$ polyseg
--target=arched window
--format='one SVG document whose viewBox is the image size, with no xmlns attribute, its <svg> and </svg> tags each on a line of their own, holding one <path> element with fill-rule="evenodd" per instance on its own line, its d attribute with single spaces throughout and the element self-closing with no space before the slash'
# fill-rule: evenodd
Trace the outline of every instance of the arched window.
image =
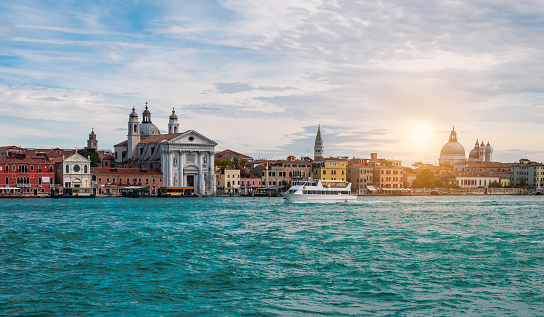
<svg viewBox="0 0 544 317">
<path fill-rule="evenodd" d="M 92 175 L 92 181 L 96 181 L 96 175 Z"/>
<path fill-rule="evenodd" d="M 42 169 L 41 165 L 38 165 L 38 173 L 41 173 L 42 171 Z"/>
<path fill-rule="evenodd" d="M 88 169 L 87 165 L 84 165 L 84 173 L 88 173 Z"/>
<path fill-rule="evenodd" d="M 69 167 L 70 166 L 66 165 L 66 173 L 69 173 Z"/>
<path fill-rule="evenodd" d="M 5 169 L 6 172 L 9 172 L 9 165 L 6 164 Z"/>
<path fill-rule="evenodd" d="M 49 167 L 49 173 L 52 173 L 53 171 L 53 167 L 51 164 Z"/>
<path fill-rule="evenodd" d="M 9 184 L 9 177 L 6 177 L 5 180 L 5 184 L 7 188 Z"/>
<path fill-rule="evenodd" d="M 42 184 L 42 177 L 39 177 L 38 180 L 39 181 L 38 184 L 39 185 L 41 186 Z"/>
</svg>

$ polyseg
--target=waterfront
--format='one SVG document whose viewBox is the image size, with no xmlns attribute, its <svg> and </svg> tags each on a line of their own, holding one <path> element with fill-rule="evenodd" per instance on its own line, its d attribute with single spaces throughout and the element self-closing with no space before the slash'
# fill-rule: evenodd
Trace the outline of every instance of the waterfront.
<svg viewBox="0 0 544 317">
<path fill-rule="evenodd" d="M 284 204 L 281 198 L 222 197 L 186 199 L 138 199 L 110 198 L 85 200 L 13 199 L 0 201 L 0 315 L 205 315 L 284 315 L 295 316 L 318 315 L 540 315 L 544 308 L 544 199 L 539 196 L 412 196 L 408 197 L 359 197 L 357 203 L 328 205 Z"/>
</svg>

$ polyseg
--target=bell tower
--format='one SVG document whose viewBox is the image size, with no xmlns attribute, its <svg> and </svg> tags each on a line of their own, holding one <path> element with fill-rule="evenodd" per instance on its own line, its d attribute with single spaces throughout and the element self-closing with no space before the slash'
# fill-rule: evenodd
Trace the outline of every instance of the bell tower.
<svg viewBox="0 0 544 317">
<path fill-rule="evenodd" d="M 135 159 L 137 156 L 136 148 L 140 140 L 140 135 L 139 120 L 136 112 L 134 106 L 130 115 L 129 116 L 127 141 L 128 139 L 127 150 L 127 159 Z"/>
<path fill-rule="evenodd" d="M 94 128 L 93 128 L 91 133 L 89 134 L 89 138 L 87 142 L 87 148 L 94 149 L 96 150 L 97 148 L 97 140 L 96 135 L 94 132 Z"/>
<path fill-rule="evenodd" d="M 314 161 L 322 160 L 324 157 L 324 148 L 323 141 L 320 130 L 320 125 L 318 125 L 318 129 L 315 141 L 314 150 Z"/>
<path fill-rule="evenodd" d="M 179 133 L 179 123 L 177 115 L 176 116 L 175 111 L 173 107 L 172 113 L 169 117 L 168 132 L 168 134 L 172 134 Z"/>
</svg>

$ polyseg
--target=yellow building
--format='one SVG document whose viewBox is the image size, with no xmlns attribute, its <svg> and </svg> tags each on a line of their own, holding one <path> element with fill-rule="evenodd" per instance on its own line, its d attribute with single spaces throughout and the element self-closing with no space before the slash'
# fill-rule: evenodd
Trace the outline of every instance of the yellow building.
<svg viewBox="0 0 544 317">
<path fill-rule="evenodd" d="M 218 194 L 223 194 L 236 195 L 240 193 L 240 170 L 238 169 L 227 167 L 223 167 L 216 170 L 217 190 Z"/>
<path fill-rule="evenodd" d="M 324 159 L 314 162 L 313 167 L 313 178 L 321 180 L 324 185 L 332 184 L 335 181 L 347 181 L 347 159 L 333 158 L 324 158 Z"/>
</svg>

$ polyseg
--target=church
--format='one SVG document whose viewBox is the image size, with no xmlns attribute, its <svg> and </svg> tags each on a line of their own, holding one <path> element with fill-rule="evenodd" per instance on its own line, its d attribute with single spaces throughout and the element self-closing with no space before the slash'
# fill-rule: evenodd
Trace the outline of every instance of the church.
<svg viewBox="0 0 544 317">
<path fill-rule="evenodd" d="M 462 162 L 467 161 L 465 154 L 465 150 L 463 146 L 458 142 L 457 135 L 454 127 L 450 134 L 449 142 L 445 144 L 442 148 L 439 160 L 439 164 L 453 165 L 453 164 Z M 475 148 L 470 151 L 468 161 L 492 162 L 493 147 L 491 146 L 489 142 L 485 146 L 483 140 L 480 145 L 476 139 Z"/>
<path fill-rule="evenodd" d="M 170 188 L 193 188 L 196 195 L 213 195 L 216 191 L 214 169 L 214 159 L 216 142 L 193 130 L 188 130 L 180 133 L 179 121 L 174 109 L 169 117 L 168 134 L 161 134 L 157 126 L 152 123 L 150 110 L 146 101 L 145 109 L 142 114 L 142 120 L 141 124 L 134 107 L 129 115 L 127 139 L 114 146 L 114 157 L 116 167 L 142 168 L 156 168 L 161 170 L 163 174 L 163 186 Z"/>
<path fill-rule="evenodd" d="M 466 156 L 464 147 L 458 142 L 456 130 L 455 132 L 454 126 L 450 134 L 449 141 L 442 148 L 440 153 L 439 162 L 440 165 L 453 165 L 453 164 L 466 161 Z"/>
</svg>

